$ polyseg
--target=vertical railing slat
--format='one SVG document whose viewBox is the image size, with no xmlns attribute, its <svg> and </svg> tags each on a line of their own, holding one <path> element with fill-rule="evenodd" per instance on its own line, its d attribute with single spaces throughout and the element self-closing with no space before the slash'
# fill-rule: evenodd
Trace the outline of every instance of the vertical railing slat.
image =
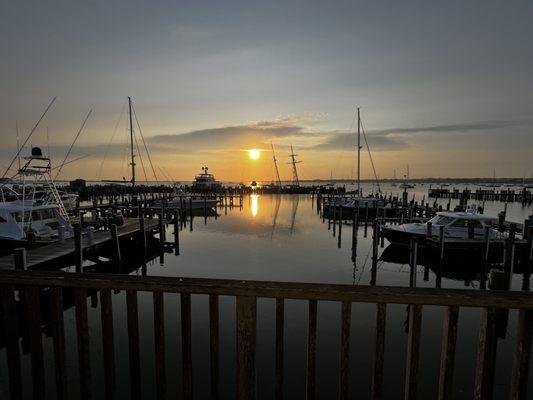
<svg viewBox="0 0 533 400">
<path fill-rule="evenodd" d="M 100 294 L 101 306 L 101 319 L 102 329 L 104 368 L 105 389 L 106 395 L 106 399 L 114 399 L 116 395 L 115 363 L 114 350 L 114 338 L 113 319 L 111 290 L 106 288 L 101 290 Z"/>
<path fill-rule="evenodd" d="M 372 386 L 372 400 L 380 400 L 382 397 L 384 360 L 385 342 L 386 320 L 386 303 L 378 303 L 377 305 L 376 322 L 374 352 L 373 369 Z"/>
<path fill-rule="evenodd" d="M 51 313 L 54 353 L 55 371 L 56 391 L 58 399 L 63 400 L 68 399 L 67 383 L 66 374 L 66 356 L 65 337 L 63 301 L 63 289 L 60 287 L 53 287 L 51 290 L 51 303 L 50 305 Z"/>
<path fill-rule="evenodd" d="M 496 335 L 495 331 L 496 315 L 495 309 L 487 309 L 485 308 L 481 310 L 481 320 L 479 334 L 478 348 L 476 369 L 475 386 L 474 399 L 479 400 L 491 400 L 493 395 L 494 371 L 496 346 Z"/>
<path fill-rule="evenodd" d="M 339 400 L 344 400 L 348 398 L 349 380 L 349 359 L 350 337 L 351 313 L 351 302 L 343 301 L 341 308 L 341 332 L 340 349 L 339 372 L 339 389 L 338 396 Z"/>
<path fill-rule="evenodd" d="M 308 305 L 308 312 L 309 316 L 308 321 L 308 332 L 307 355 L 306 384 L 305 398 L 308 400 L 312 400 L 315 398 L 316 388 L 316 341 L 317 319 L 317 300 L 309 300 Z"/>
<path fill-rule="evenodd" d="M 18 320 L 14 295 L 14 287 L 10 285 L 4 285 L 1 289 L 2 304 L 6 345 L 7 364 L 8 368 L 9 384 L 10 398 L 15 399 L 22 399 L 22 387 L 21 370 L 20 353 L 18 341 L 19 334 L 18 325 Z"/>
<path fill-rule="evenodd" d="M 86 289 L 78 287 L 74 289 L 75 312 L 76 316 L 77 343 L 78 351 L 78 360 L 80 379 L 80 394 L 82 399 L 88 399 L 92 398 L 91 371 L 90 356 L 89 334 L 86 295 Z"/>
<path fill-rule="evenodd" d="M 211 394 L 211 398 L 214 400 L 219 400 L 219 299 L 217 295 L 209 295 L 209 311 L 210 333 L 210 372 Z"/>
<path fill-rule="evenodd" d="M 155 370 L 157 393 L 157 399 L 164 399 L 166 396 L 166 380 L 165 357 L 165 343 L 164 320 L 164 304 L 163 293 L 160 291 L 153 291 L 154 325 L 155 363 Z"/>
<path fill-rule="evenodd" d="M 41 329 L 41 314 L 39 294 L 39 288 L 36 286 L 28 286 L 25 290 L 28 314 L 28 325 L 30 341 L 32 372 L 33 394 L 34 399 L 45 398 L 44 364 Z"/>
<path fill-rule="evenodd" d="M 184 399 L 189 400 L 193 399 L 193 375 L 192 352 L 192 332 L 191 309 L 191 295 L 188 293 L 181 293 L 181 322 L 182 344 L 182 350 L 183 396 Z"/>
<path fill-rule="evenodd" d="M 283 381 L 284 349 L 284 298 L 276 298 L 276 367 L 276 375 L 275 398 L 278 400 L 283 400 Z"/>
<path fill-rule="evenodd" d="M 527 398 L 527 392 L 529 368 L 533 329 L 533 310 L 520 310 L 518 318 L 517 336 L 511 385 L 510 400 L 521 400 Z"/>
<path fill-rule="evenodd" d="M 255 383 L 256 375 L 255 365 L 256 357 L 256 319 L 257 315 L 256 302 L 256 298 L 251 296 L 236 296 L 236 336 L 237 384 L 237 400 L 251 400 L 256 398 L 256 387 Z"/>
<path fill-rule="evenodd" d="M 459 312 L 459 307 L 453 306 L 445 307 L 445 313 L 444 317 L 440 366 L 438 392 L 438 400 L 447 400 L 453 398 L 453 382 L 455 354 L 457 335 L 457 328 Z"/>
<path fill-rule="evenodd" d="M 338 396 L 339 400 L 343 400 L 348 398 L 348 387 L 350 368 L 350 328 L 352 316 L 352 303 L 348 301 L 343 301 L 341 308 L 341 339 L 339 363 L 339 392 Z"/>
<path fill-rule="evenodd" d="M 128 335 L 129 358 L 130 376 L 130 398 L 137 400 L 141 398 L 141 378 L 140 367 L 139 344 L 138 306 L 137 292 L 133 290 L 126 290 L 127 315 Z"/>
<path fill-rule="evenodd" d="M 415 399 L 417 394 L 417 386 L 420 351 L 420 340 L 422 316 L 422 306 L 418 305 L 408 305 L 409 314 L 408 335 L 406 363 L 405 380 L 405 387 L 404 398 L 407 400 Z"/>
</svg>

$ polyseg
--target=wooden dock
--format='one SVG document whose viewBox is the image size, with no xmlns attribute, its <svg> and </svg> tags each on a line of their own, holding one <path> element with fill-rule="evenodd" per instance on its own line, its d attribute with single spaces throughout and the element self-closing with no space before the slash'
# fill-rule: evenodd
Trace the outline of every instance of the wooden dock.
<svg viewBox="0 0 533 400">
<path fill-rule="evenodd" d="M 508 189 L 504 189 L 497 191 L 493 189 L 478 189 L 474 191 L 467 189 L 462 190 L 456 189 L 430 188 L 428 192 L 428 197 L 433 198 L 470 200 L 487 201 L 518 202 L 529 205 L 533 204 L 533 192 L 529 190 L 525 189 L 518 191 Z"/>
<path fill-rule="evenodd" d="M 68 256 L 72 256 L 76 254 L 75 238 L 71 237 L 62 241 L 55 242 L 50 244 L 33 248 L 26 251 L 26 269 L 33 269 L 39 267 L 40 265 L 52 262 Z M 84 253 L 111 242 L 114 239 L 111 230 L 95 230 L 92 239 L 86 234 L 82 235 L 81 246 Z M 120 239 L 127 238 L 139 234 L 140 230 L 139 218 L 126 218 L 123 225 L 117 227 L 117 237 Z M 0 270 L 11 270 L 15 269 L 15 264 L 14 255 L 13 254 L 0 257 Z M 150 219 L 145 219 L 145 230 L 155 232 L 158 228 L 158 220 Z"/>
</svg>

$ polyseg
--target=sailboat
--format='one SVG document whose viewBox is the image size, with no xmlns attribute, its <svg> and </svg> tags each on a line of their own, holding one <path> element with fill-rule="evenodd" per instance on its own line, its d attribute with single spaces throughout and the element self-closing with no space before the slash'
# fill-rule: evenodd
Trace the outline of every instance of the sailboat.
<svg viewBox="0 0 533 400">
<path fill-rule="evenodd" d="M 493 174 L 492 183 L 485 185 L 486 187 L 495 188 L 502 186 L 496 183 L 496 172 L 494 167 L 493 172 Z"/>
<path fill-rule="evenodd" d="M 394 169 L 393 176 L 393 183 L 390 185 L 393 187 L 397 187 L 397 183 L 396 182 L 397 178 L 396 173 L 396 169 Z"/>
<path fill-rule="evenodd" d="M 371 214 L 375 215 L 377 210 L 385 207 L 385 201 L 376 196 L 377 197 L 369 196 L 361 196 L 361 150 L 362 149 L 361 142 L 361 126 L 360 109 L 358 106 L 357 111 L 357 146 L 356 157 L 357 155 L 356 164 L 356 190 L 352 194 L 352 198 L 335 199 L 333 204 L 326 204 L 325 207 L 326 212 L 335 207 L 339 207 L 350 216 L 356 208 L 360 209 L 363 208 L 368 208 Z M 378 183 L 378 189 L 379 187 L 379 181 Z"/>
<path fill-rule="evenodd" d="M 400 186 L 400 188 L 405 189 L 415 188 L 414 184 L 413 184 L 409 182 L 410 176 L 410 172 L 409 165 L 407 165 L 406 174 L 405 176 L 404 174 L 404 181 Z"/>
</svg>

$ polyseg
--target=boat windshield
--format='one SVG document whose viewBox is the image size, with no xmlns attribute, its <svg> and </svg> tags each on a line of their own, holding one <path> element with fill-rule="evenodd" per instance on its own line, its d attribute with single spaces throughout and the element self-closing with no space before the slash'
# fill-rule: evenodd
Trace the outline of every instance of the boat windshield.
<svg viewBox="0 0 533 400">
<path fill-rule="evenodd" d="M 445 226 L 451 223 L 451 222 L 455 219 L 450 217 L 439 215 L 437 215 L 428 222 L 431 222 L 433 226 L 434 225 Z"/>
</svg>

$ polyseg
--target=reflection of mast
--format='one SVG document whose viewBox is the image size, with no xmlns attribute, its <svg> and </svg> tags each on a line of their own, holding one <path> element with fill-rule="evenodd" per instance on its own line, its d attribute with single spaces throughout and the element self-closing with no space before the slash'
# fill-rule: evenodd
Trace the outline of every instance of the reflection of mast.
<svg viewBox="0 0 533 400">
<path fill-rule="evenodd" d="M 299 203 L 299 196 L 297 196 L 296 195 L 295 200 L 293 203 L 291 219 L 290 231 L 290 235 L 292 235 L 294 228 L 295 224 L 295 220 L 298 207 Z"/>
<path fill-rule="evenodd" d="M 279 187 L 281 187 L 282 186 L 280 176 L 276 158 L 272 142 L 271 145 L 272 152 L 273 158 L 273 160 L 275 168 L 276 175 Z"/>
<path fill-rule="evenodd" d="M 293 147 L 291 144 L 291 155 L 290 153 L 291 162 L 288 163 L 291 164 L 292 164 L 293 180 L 293 184 L 296 186 L 300 186 L 297 169 L 296 164 L 302 162 L 296 160 L 297 154 L 294 154 Z"/>
<path fill-rule="evenodd" d="M 276 196 L 276 204 L 274 216 L 272 226 L 271 237 L 271 241 L 272 239 L 276 228 L 277 220 L 277 219 L 279 212 L 281 201 L 281 200 L 280 196 Z"/>
</svg>

